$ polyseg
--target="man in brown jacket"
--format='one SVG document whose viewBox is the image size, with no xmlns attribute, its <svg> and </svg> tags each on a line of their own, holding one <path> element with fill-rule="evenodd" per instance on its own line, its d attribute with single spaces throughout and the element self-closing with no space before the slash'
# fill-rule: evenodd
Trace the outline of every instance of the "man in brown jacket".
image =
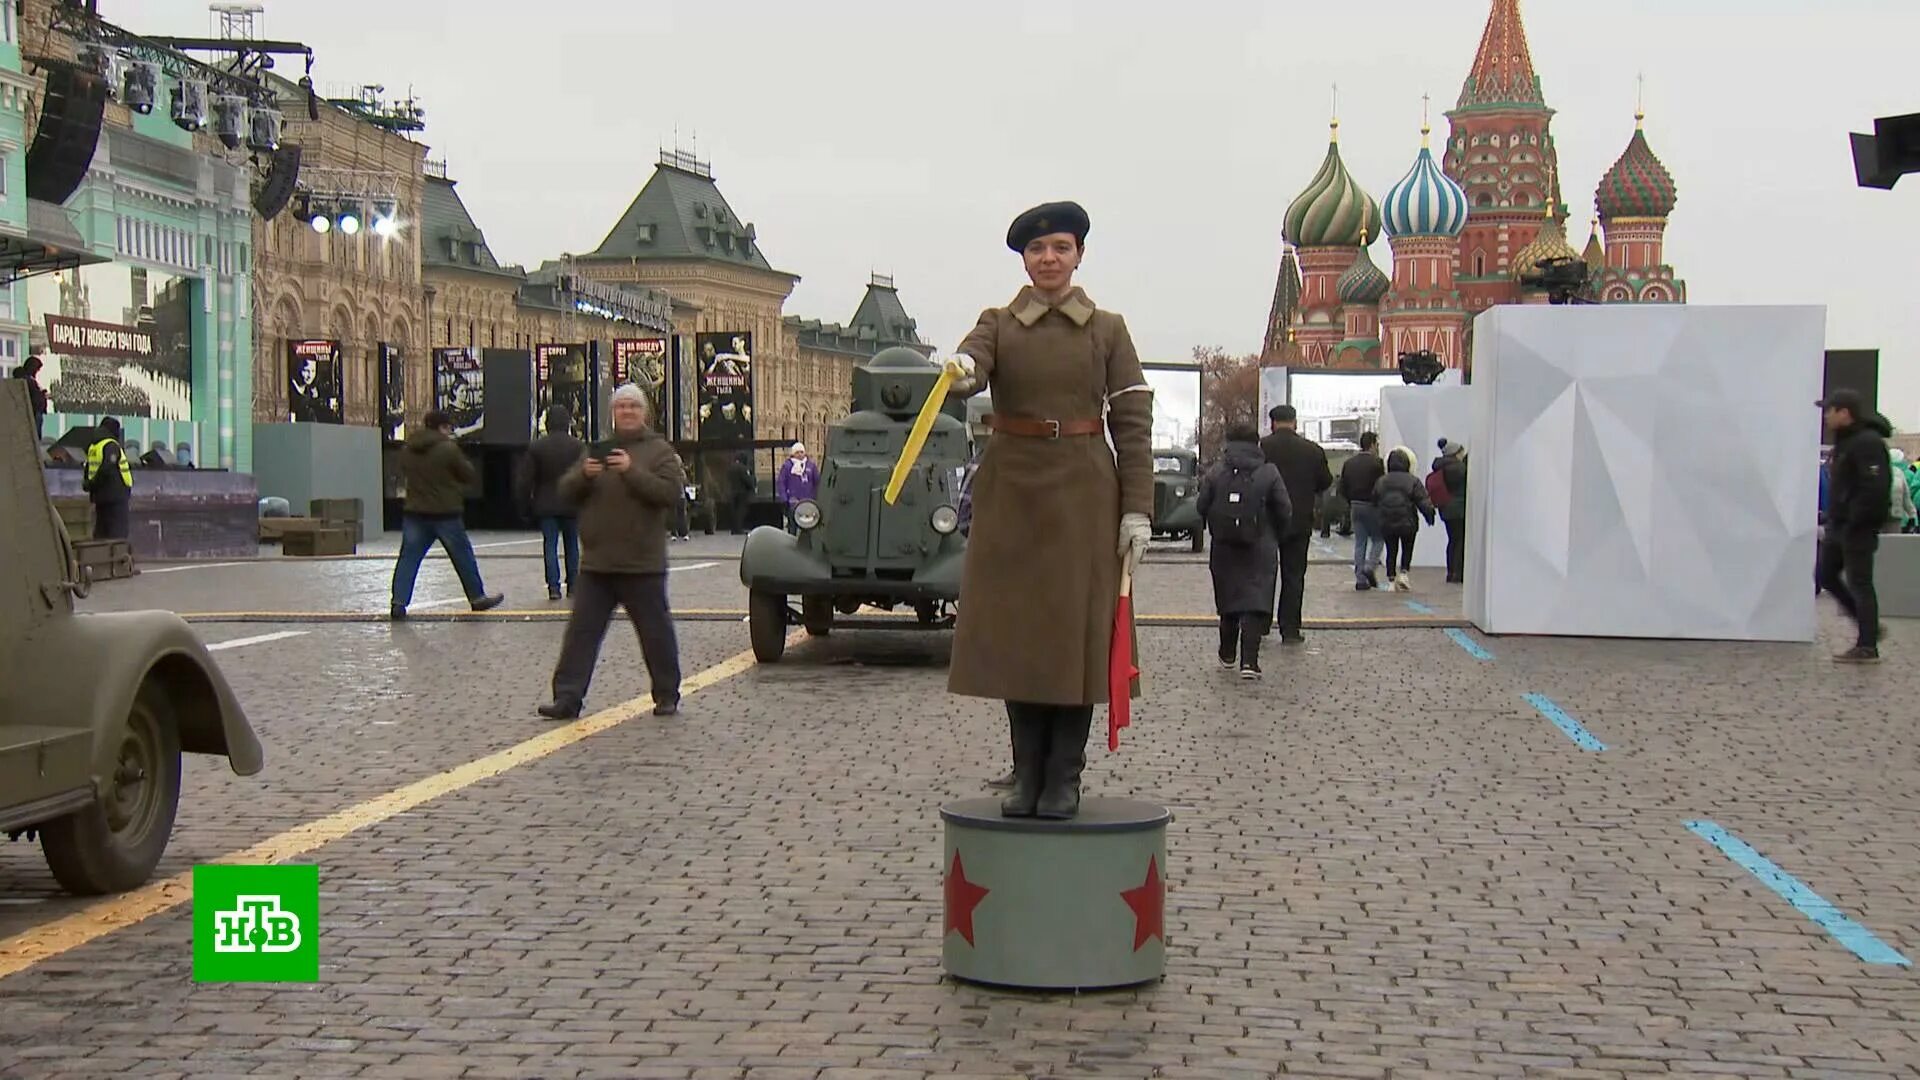
<svg viewBox="0 0 1920 1080">
<path fill-rule="evenodd" d="M 553 700 L 537 709 L 550 720 L 579 717 L 615 604 L 623 605 L 638 635 L 657 717 L 677 713 L 680 683 L 677 643 L 668 601 L 666 547 L 669 518 L 681 496 L 684 475 L 679 457 L 670 444 L 648 426 L 646 394 L 630 383 L 612 394 L 613 438 L 595 445 L 559 479 L 559 496 L 577 508 L 582 564 L 553 680 Z"/>
<path fill-rule="evenodd" d="M 405 620 L 421 562 L 436 539 L 450 559 L 473 611 L 486 611 L 502 603 L 504 595 L 486 593 L 477 559 L 463 523 L 465 491 L 477 478 L 477 471 L 452 437 L 453 424 L 447 413 L 438 409 L 427 412 L 422 427 L 409 435 L 399 455 L 399 466 L 405 487 L 401 543 L 391 586 L 390 616 L 393 621 Z"/>
</svg>

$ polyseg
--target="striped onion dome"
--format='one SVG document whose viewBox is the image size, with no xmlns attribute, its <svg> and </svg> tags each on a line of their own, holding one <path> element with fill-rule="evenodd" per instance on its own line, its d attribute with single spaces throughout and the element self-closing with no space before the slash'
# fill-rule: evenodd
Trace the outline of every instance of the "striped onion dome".
<svg viewBox="0 0 1920 1080">
<path fill-rule="evenodd" d="M 1363 241 L 1353 265 L 1336 281 L 1336 294 L 1343 303 L 1369 305 L 1378 303 L 1389 290 L 1391 282 L 1387 275 L 1374 264 Z"/>
<path fill-rule="evenodd" d="M 1538 272 L 1537 261 L 1555 258 L 1581 259 L 1581 253 L 1572 248 L 1559 221 L 1552 216 L 1548 216 L 1536 237 L 1513 257 L 1509 273 L 1517 280 L 1523 275 L 1531 275 Z"/>
<path fill-rule="evenodd" d="M 1463 189 L 1442 171 L 1433 159 L 1426 143 L 1427 130 L 1423 129 L 1423 144 L 1415 163 L 1405 177 L 1391 188 L 1383 205 L 1383 225 L 1388 236 L 1458 236 L 1463 230 L 1468 218 L 1468 199 Z"/>
<path fill-rule="evenodd" d="M 1290 205 L 1284 217 L 1283 237 L 1297 247 L 1357 247 L 1379 220 L 1379 207 L 1346 170 L 1339 154 L 1336 120 L 1326 157 L 1310 184 Z"/>
<path fill-rule="evenodd" d="M 1677 201 L 1675 184 L 1670 173 L 1651 150 L 1640 123 L 1644 116 L 1636 115 L 1636 130 L 1625 151 L 1603 177 L 1596 191 L 1596 206 L 1602 221 L 1618 218 L 1650 218 L 1663 219 L 1669 216 Z"/>
</svg>

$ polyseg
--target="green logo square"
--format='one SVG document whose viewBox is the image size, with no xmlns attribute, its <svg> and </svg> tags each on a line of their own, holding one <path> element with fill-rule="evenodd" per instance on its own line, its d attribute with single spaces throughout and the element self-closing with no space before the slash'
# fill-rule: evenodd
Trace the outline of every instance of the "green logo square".
<svg viewBox="0 0 1920 1080">
<path fill-rule="evenodd" d="M 319 978 L 318 867 L 311 865 L 197 865 L 193 867 L 193 977 L 195 982 L 317 982 Z"/>
</svg>

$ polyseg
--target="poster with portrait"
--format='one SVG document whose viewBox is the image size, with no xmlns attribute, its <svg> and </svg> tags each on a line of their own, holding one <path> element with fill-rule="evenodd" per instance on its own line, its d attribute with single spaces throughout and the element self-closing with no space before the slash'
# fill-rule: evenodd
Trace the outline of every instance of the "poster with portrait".
<svg viewBox="0 0 1920 1080">
<path fill-rule="evenodd" d="M 745 331 L 696 334 L 696 357 L 698 388 L 698 436 L 702 442 L 748 441 L 754 438 L 753 407 L 752 334 Z"/>
<path fill-rule="evenodd" d="M 535 423 L 544 434 L 545 415 L 549 407 L 557 404 L 567 408 L 571 416 L 570 433 L 584 440 L 588 435 L 589 407 L 588 348 L 586 342 L 566 344 L 536 344 L 534 348 L 536 391 Z"/>
<path fill-rule="evenodd" d="M 54 413 L 110 415 L 187 421 L 192 419 L 192 279 L 125 264 L 103 264 L 32 276 L 12 287 L 25 290 L 28 310 L 44 318 L 28 330 L 27 355 L 40 357 L 43 365 L 38 377 Z"/>
<path fill-rule="evenodd" d="M 380 424 L 383 441 L 389 443 L 403 442 L 405 438 L 406 386 L 406 368 L 404 351 L 402 347 L 382 341 L 379 347 Z"/>
<path fill-rule="evenodd" d="M 483 432 L 485 415 L 485 377 L 480 350 L 471 347 L 435 348 L 433 373 L 434 407 L 449 414 L 456 438 L 470 440 L 479 438 Z"/>
<path fill-rule="evenodd" d="M 609 392 L 631 382 L 646 393 L 649 402 L 650 424 L 656 430 L 664 430 L 669 393 L 668 376 L 668 340 L 663 337 L 634 339 L 617 339 L 612 342 L 612 368 Z"/>
<path fill-rule="evenodd" d="M 329 339 L 289 340 L 288 347 L 288 412 L 291 422 L 343 424 L 341 350 L 339 341 Z"/>
</svg>

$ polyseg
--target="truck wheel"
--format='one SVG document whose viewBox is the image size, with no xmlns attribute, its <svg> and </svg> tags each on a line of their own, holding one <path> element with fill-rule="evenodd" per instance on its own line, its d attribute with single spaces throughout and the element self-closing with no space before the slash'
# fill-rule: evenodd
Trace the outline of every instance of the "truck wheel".
<svg viewBox="0 0 1920 1080">
<path fill-rule="evenodd" d="M 1205 534 L 1204 530 L 1197 529 L 1192 531 L 1190 535 L 1192 552 L 1197 553 L 1204 551 L 1205 547 Z"/>
<path fill-rule="evenodd" d="M 833 611 L 830 600 L 824 597 L 804 597 L 801 602 L 802 622 L 807 633 L 812 636 L 826 636 L 830 633 L 833 622 Z"/>
<path fill-rule="evenodd" d="M 765 663 L 777 662 L 785 650 L 787 613 L 785 596 L 754 590 L 749 595 L 749 618 L 750 640 L 757 661 Z"/>
<path fill-rule="evenodd" d="M 124 891 L 145 884 L 166 849 L 177 809 L 182 774 L 179 738 L 167 700 L 150 686 L 143 686 L 124 721 L 110 737 L 117 741 L 114 769 L 94 805 L 46 824 L 41 830 L 42 850 L 52 874 L 64 889 L 76 895 L 94 895 Z"/>
</svg>

